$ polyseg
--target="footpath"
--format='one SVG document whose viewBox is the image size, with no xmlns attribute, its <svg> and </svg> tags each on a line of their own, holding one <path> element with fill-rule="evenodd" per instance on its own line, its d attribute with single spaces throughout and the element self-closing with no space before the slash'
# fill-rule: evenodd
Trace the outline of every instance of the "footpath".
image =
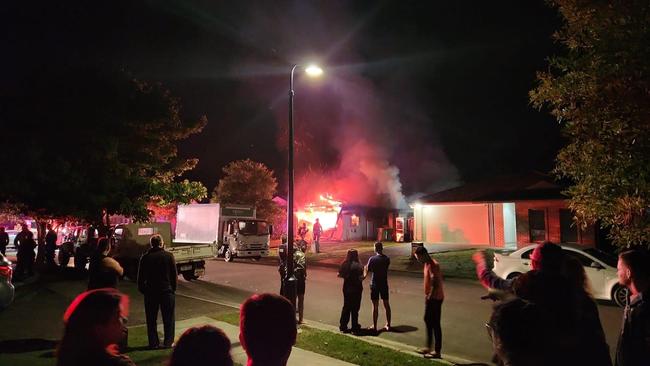
<svg viewBox="0 0 650 366">
<path fill-rule="evenodd" d="M 211 325 L 223 330 L 230 340 L 232 345 L 231 352 L 234 362 L 243 365 L 247 364 L 247 356 L 239 341 L 239 328 L 231 324 L 204 316 L 200 316 L 194 318 L 178 321 L 176 323 L 175 335 L 177 339 L 186 330 L 192 327 L 203 325 Z M 355 365 L 350 363 L 296 347 L 293 347 L 287 366 L 302 366 L 306 365 L 321 366 L 348 366 Z M 158 328 L 159 333 L 163 333 L 162 324 Z M 146 327 L 144 324 L 135 327 Z"/>
</svg>

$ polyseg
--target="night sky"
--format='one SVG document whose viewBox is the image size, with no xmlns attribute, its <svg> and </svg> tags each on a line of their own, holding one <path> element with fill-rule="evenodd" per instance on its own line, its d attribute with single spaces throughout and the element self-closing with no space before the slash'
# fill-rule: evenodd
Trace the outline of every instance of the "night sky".
<svg viewBox="0 0 650 366">
<path fill-rule="evenodd" d="M 468 181 L 501 174 L 534 170 L 549 171 L 560 142 L 559 125 L 545 112 L 531 109 L 527 93 L 535 84 L 535 72 L 547 68 L 547 58 L 560 50 L 550 37 L 560 24 L 557 14 L 540 0 L 518 1 L 200 1 L 180 0 L 176 1 L 145 1 L 73 2 L 13 2 L 2 9 L 3 56 L 1 62 L 5 96 L 12 92 L 8 85 L 28 80 L 31 71 L 73 64 L 104 68 L 121 68 L 142 79 L 161 82 L 182 100 L 185 118 L 197 118 L 205 113 L 209 122 L 203 132 L 185 141 L 179 149 L 182 156 L 200 158 L 200 164 L 186 177 L 203 182 L 211 191 L 221 175 L 221 167 L 233 160 L 247 158 L 263 162 L 277 173 L 281 194 L 286 191 L 286 136 L 288 77 L 291 64 L 316 59 L 326 71 L 323 78 L 315 82 L 297 74 L 296 87 L 297 178 L 300 186 L 315 185 L 345 189 L 369 190 L 396 203 L 393 191 L 401 189 L 407 197 L 419 193 L 429 193 Z"/>
</svg>

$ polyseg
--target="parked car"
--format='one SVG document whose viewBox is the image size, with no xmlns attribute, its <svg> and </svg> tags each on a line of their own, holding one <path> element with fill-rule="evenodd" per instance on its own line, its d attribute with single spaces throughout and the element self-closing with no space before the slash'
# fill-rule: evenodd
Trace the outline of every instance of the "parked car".
<svg viewBox="0 0 650 366">
<path fill-rule="evenodd" d="M 0 309 L 4 309 L 12 303 L 14 298 L 14 287 L 11 281 L 12 277 L 13 270 L 11 265 L 12 263 L 5 256 L 0 253 Z"/>
<path fill-rule="evenodd" d="M 565 255 L 571 256 L 577 259 L 582 263 L 588 278 L 594 298 L 602 300 L 608 300 L 613 302 L 622 307 L 626 304 L 628 296 L 628 292 L 626 288 L 618 284 L 617 269 L 616 269 L 618 257 L 595 248 L 588 248 L 566 245 L 561 245 Z M 520 275 L 530 270 L 530 256 L 535 248 L 539 244 L 534 244 L 522 248 L 508 254 L 494 253 L 494 266 L 493 271 L 500 277 L 509 279 Z"/>
</svg>

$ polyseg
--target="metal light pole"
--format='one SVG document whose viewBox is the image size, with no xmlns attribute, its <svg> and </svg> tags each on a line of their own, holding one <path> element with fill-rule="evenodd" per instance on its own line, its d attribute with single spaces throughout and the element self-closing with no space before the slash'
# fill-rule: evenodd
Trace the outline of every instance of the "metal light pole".
<svg viewBox="0 0 650 366">
<path fill-rule="evenodd" d="M 293 259 L 294 247 L 294 136 L 293 109 L 294 87 L 294 72 L 300 65 L 294 64 L 291 69 L 290 76 L 289 101 L 288 139 L 288 195 L 287 224 L 287 242 L 286 265 L 286 273 L 283 286 L 284 291 L 283 295 L 291 302 L 295 310 L 296 302 L 296 278 L 294 274 L 294 263 Z M 305 70 L 308 75 L 315 77 L 322 75 L 322 69 L 314 65 L 310 65 Z"/>
</svg>

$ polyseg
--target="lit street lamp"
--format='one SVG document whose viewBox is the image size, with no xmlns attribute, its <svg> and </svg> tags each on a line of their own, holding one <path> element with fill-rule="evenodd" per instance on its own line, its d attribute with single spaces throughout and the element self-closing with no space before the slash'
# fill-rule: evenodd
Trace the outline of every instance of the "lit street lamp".
<svg viewBox="0 0 650 366">
<path fill-rule="evenodd" d="M 288 190 L 287 229 L 287 242 L 286 265 L 286 274 L 284 279 L 283 294 L 293 305 L 295 310 L 296 302 L 296 283 L 297 279 L 294 275 L 294 263 L 293 259 L 294 247 L 294 170 L 294 148 L 293 109 L 294 87 L 294 71 L 301 65 L 295 65 L 291 68 L 290 77 L 289 102 L 288 149 L 288 171 L 289 179 Z M 312 64 L 304 68 L 307 75 L 311 77 L 317 77 L 323 74 L 323 70 L 317 66 Z"/>
</svg>

